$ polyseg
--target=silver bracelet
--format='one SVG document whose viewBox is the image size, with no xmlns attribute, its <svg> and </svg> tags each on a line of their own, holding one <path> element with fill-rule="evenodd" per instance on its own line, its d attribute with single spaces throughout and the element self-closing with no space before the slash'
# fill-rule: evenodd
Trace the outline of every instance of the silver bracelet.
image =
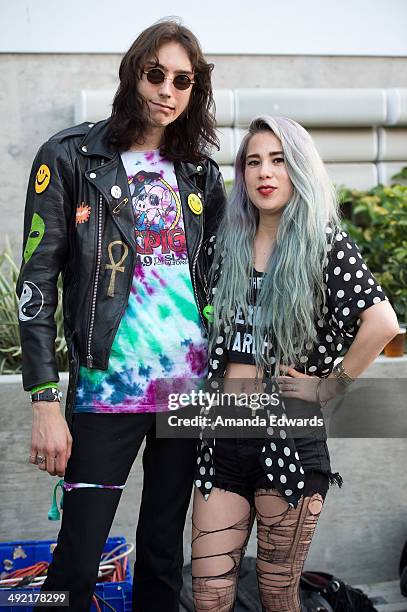
<svg viewBox="0 0 407 612">
<path fill-rule="evenodd" d="M 318 404 L 322 407 L 320 408 L 325 408 L 329 400 L 321 401 L 320 396 L 320 388 L 322 383 L 324 379 L 322 378 L 320 378 L 317 384 L 316 391 L 316 397 Z"/>
</svg>

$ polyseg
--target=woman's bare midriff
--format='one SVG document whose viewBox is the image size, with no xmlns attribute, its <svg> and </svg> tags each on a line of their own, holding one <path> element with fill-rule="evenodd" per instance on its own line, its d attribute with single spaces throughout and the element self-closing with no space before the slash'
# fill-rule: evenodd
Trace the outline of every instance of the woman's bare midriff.
<svg viewBox="0 0 407 612">
<path fill-rule="evenodd" d="M 225 378 L 236 378 L 247 379 L 256 378 L 256 367 L 255 365 L 239 363 L 231 363 L 229 362 L 226 369 Z"/>
<path fill-rule="evenodd" d="M 230 393 L 232 392 L 239 393 L 243 391 L 247 393 L 258 391 L 257 386 L 262 381 L 262 371 L 257 371 L 257 380 L 256 377 L 256 366 L 254 365 L 239 363 L 233 363 L 229 362 L 227 365 L 225 374 L 224 391 Z"/>
</svg>

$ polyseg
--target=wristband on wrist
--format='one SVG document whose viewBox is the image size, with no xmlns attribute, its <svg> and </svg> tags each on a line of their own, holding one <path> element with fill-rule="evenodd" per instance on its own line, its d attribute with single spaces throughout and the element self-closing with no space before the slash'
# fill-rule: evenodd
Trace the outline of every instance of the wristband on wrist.
<svg viewBox="0 0 407 612">
<path fill-rule="evenodd" d="M 31 389 L 30 388 L 30 393 L 33 394 L 48 388 L 54 388 L 59 389 L 59 384 L 60 383 L 51 381 L 51 382 L 44 383 L 36 386 Z"/>
<path fill-rule="evenodd" d="M 45 401 L 49 402 L 53 402 L 57 401 L 60 402 L 62 398 L 62 392 L 56 387 L 48 387 L 44 389 L 31 394 L 31 398 L 32 402 Z"/>
</svg>

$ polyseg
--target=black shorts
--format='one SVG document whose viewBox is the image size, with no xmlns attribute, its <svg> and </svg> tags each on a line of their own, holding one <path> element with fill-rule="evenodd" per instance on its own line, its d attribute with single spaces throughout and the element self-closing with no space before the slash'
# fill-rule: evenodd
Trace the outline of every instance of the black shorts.
<svg viewBox="0 0 407 612">
<path fill-rule="evenodd" d="M 260 462 L 260 455 L 265 439 L 218 438 L 215 445 L 214 460 L 215 473 L 213 480 L 213 487 L 237 493 L 247 499 L 250 504 L 254 506 L 254 492 L 259 489 L 270 489 L 270 482 L 266 475 Z M 329 454 L 325 442 L 312 440 L 301 440 L 297 448 L 305 474 L 305 485 L 303 491 L 303 496 L 309 496 L 317 492 L 325 499 L 330 483 Z M 325 463 L 323 460 L 326 452 Z"/>
</svg>

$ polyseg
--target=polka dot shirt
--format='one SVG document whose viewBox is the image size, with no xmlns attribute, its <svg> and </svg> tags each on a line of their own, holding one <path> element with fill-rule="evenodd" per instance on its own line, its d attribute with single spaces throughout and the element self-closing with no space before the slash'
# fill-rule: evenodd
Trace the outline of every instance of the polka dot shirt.
<svg viewBox="0 0 407 612">
<path fill-rule="evenodd" d="M 382 289 L 366 265 L 356 244 L 345 231 L 339 231 L 330 242 L 324 275 L 325 303 L 322 318 L 315 321 L 317 336 L 315 343 L 306 345 L 306 353 L 299 355 L 296 369 L 310 375 L 325 377 L 331 373 L 335 360 L 341 353 L 343 349 L 349 347 L 356 335 L 360 321 L 357 316 L 366 309 L 387 299 Z M 278 438 L 266 440 L 262 452 L 261 461 L 267 477 L 282 493 L 290 504 L 296 506 L 305 483 L 302 477 L 304 473 L 293 440 L 288 438 L 286 430 L 281 430 Z M 195 484 L 206 498 L 210 492 L 214 473 L 213 456 L 215 449 L 215 440 L 201 438 L 198 447 L 197 468 L 195 478 Z M 219 386 L 215 378 L 223 378 L 226 369 L 228 352 L 221 335 L 210 356 L 208 378 L 213 378 L 213 387 Z M 332 229 L 327 227 L 327 233 L 331 235 Z"/>
</svg>

